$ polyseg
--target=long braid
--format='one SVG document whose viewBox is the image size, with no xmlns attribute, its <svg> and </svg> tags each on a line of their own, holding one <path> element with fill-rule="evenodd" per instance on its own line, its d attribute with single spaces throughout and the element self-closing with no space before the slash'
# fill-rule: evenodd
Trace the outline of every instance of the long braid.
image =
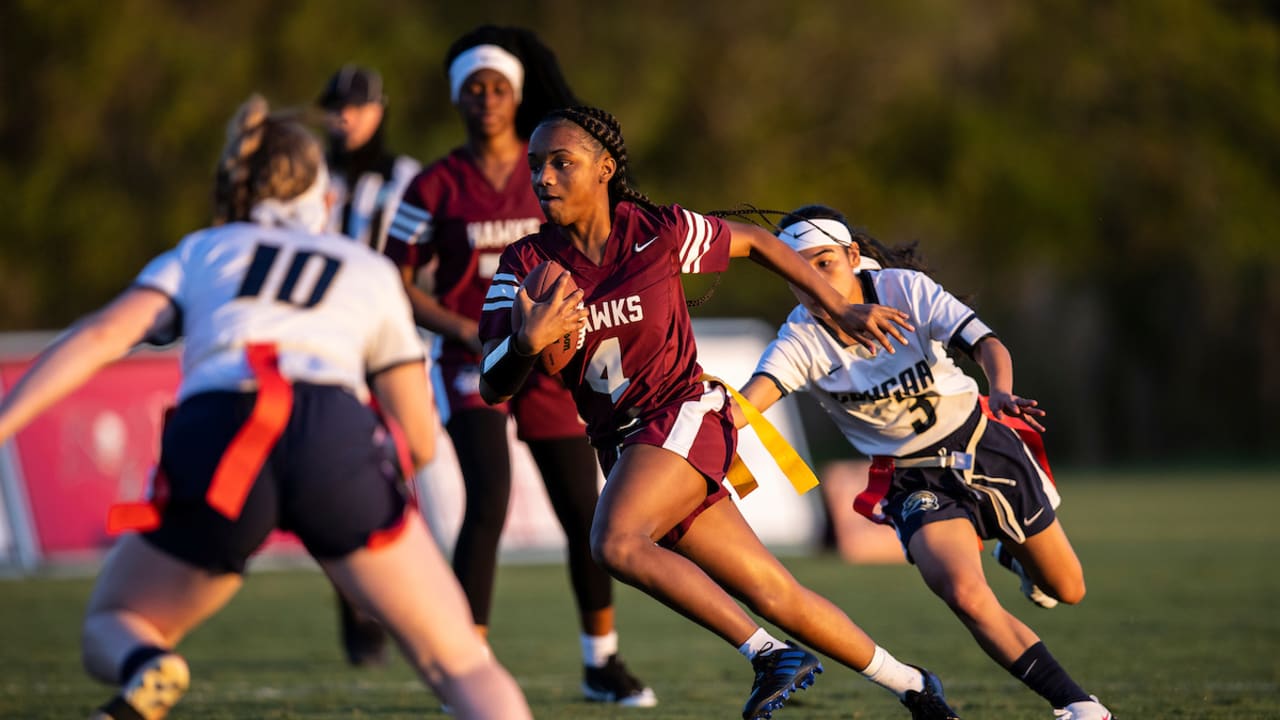
<svg viewBox="0 0 1280 720">
<path fill-rule="evenodd" d="M 619 122 L 616 117 L 604 110 L 587 106 L 575 106 L 551 111 L 542 122 L 565 120 L 578 126 L 599 143 L 613 158 L 617 164 L 617 168 L 609 183 L 610 204 L 615 207 L 619 202 L 628 201 L 638 205 L 650 212 L 658 212 L 658 207 L 650 198 L 630 185 L 628 175 L 628 153 Z"/>
</svg>

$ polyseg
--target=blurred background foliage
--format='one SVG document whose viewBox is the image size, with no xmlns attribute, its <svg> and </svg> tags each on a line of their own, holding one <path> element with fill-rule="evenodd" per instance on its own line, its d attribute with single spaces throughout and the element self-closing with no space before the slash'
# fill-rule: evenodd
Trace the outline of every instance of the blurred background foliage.
<svg viewBox="0 0 1280 720">
<path fill-rule="evenodd" d="M 748 204 L 782 210 L 814 201 L 832 204 L 888 243 L 918 241 L 944 285 L 969 297 L 1015 353 L 1018 389 L 1050 410 L 1050 452 L 1070 464 L 1273 461 L 1280 421 L 1280 193 L 1280 5 L 1262 0 L 1132 0 L 1120 3 L 912 0 L 897 2 L 646 1 L 426 2 L 74 0 L 7 0 L 0 10 L 0 330 L 59 328 L 118 293 L 147 260 L 208 220 L 212 171 L 227 117 L 252 90 L 262 91 L 277 105 L 307 105 L 336 67 L 352 60 L 381 70 L 391 99 L 388 132 L 393 149 L 429 161 L 462 139 L 440 62 L 451 39 L 482 21 L 531 26 L 554 48 L 580 97 L 615 113 L 623 122 L 639 186 L 657 200 L 708 210 Z M 783 284 L 748 265 L 735 267 L 698 315 L 755 316 L 776 324 L 794 303 Z M 694 279 L 688 292 L 700 295 L 707 281 Z"/>
</svg>

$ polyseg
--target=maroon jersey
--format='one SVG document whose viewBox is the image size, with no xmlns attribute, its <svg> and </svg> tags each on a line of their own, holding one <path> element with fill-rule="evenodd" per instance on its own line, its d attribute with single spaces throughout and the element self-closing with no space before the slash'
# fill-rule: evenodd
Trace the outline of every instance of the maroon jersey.
<svg viewBox="0 0 1280 720">
<path fill-rule="evenodd" d="M 560 374 L 572 394 L 592 440 L 598 447 L 615 443 L 617 431 L 659 411 L 663 406 L 698 398 L 704 391 L 698 380 L 701 373 L 680 274 L 722 271 L 728 267 L 731 233 L 727 223 L 670 205 L 653 214 L 627 201 L 617 206 L 602 265 L 597 266 L 574 248 L 555 225 L 543 225 L 539 232 L 512 245 L 505 251 L 487 296 L 479 328 L 482 341 L 509 336 L 515 290 L 531 270 L 546 259 L 554 259 L 569 271 L 583 293 L 589 316 L 584 345 Z"/>
<path fill-rule="evenodd" d="M 499 190 L 489 183 L 464 148 L 459 147 L 418 174 L 408 185 L 388 231 L 386 254 L 399 266 L 417 269 L 434 258 L 440 259 L 434 274 L 434 293 L 445 308 L 478 321 L 483 300 L 503 250 L 513 241 L 537 231 L 544 218 L 532 189 L 529 168 L 523 161 L 517 163 L 505 186 Z M 442 340 L 440 363 L 476 363 L 480 358 L 454 339 Z"/>
</svg>

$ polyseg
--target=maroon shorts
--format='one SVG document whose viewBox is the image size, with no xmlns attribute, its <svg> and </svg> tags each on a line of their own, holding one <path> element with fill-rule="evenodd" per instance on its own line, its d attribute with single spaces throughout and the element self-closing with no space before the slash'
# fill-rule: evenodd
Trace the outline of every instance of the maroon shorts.
<svg viewBox="0 0 1280 720">
<path fill-rule="evenodd" d="M 606 478 L 625 449 L 636 444 L 652 445 L 669 450 L 685 458 L 707 481 L 707 498 L 658 542 L 665 547 L 671 547 L 683 537 L 698 516 L 716 502 L 729 496 L 723 482 L 736 450 L 737 433 L 730 413 L 727 392 L 717 384 L 703 382 L 703 395 L 691 400 L 669 404 L 648 415 L 614 447 L 596 449 Z"/>
<path fill-rule="evenodd" d="M 480 367 L 476 364 L 451 364 L 441 363 L 440 368 L 446 399 L 451 413 L 476 409 L 491 409 L 509 413 L 516 419 L 518 437 L 522 440 L 536 440 L 584 437 L 585 425 L 579 417 L 572 396 L 559 380 L 536 370 L 529 377 L 521 391 L 507 403 L 489 405 L 479 395 Z"/>
</svg>

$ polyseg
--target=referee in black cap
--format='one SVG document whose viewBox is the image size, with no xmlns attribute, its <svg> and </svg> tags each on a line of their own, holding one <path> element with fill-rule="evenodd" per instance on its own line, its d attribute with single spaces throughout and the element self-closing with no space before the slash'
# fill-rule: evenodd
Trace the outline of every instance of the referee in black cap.
<svg viewBox="0 0 1280 720">
<path fill-rule="evenodd" d="M 407 184 L 422 167 L 411 157 L 390 153 L 385 146 L 385 113 L 387 100 L 381 76 L 377 71 L 355 65 L 344 65 L 331 76 L 316 102 L 325 111 L 329 137 L 328 162 L 331 175 L 331 185 L 336 195 L 330 228 L 381 251 L 385 242 L 386 229 L 394 215 L 394 208 Z"/>
</svg>

